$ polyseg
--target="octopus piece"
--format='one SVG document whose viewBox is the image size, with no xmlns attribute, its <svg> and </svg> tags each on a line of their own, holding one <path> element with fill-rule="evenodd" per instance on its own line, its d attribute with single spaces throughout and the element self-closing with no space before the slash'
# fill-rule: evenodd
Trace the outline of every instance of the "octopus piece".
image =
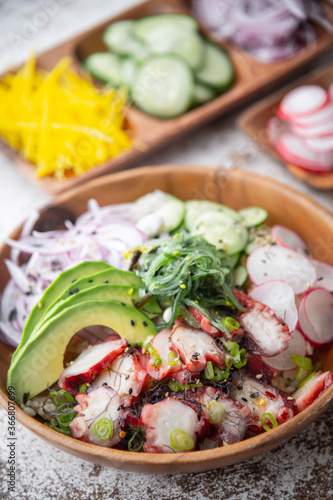
<svg viewBox="0 0 333 500">
<path fill-rule="evenodd" d="M 277 317 L 274 311 L 267 306 L 253 299 L 240 291 L 234 291 L 234 294 L 239 301 L 241 305 L 247 308 L 248 312 L 239 312 L 237 318 L 249 337 L 258 347 L 259 354 L 269 357 L 275 356 L 285 350 L 288 346 L 288 341 L 292 339 L 289 329 L 287 325 L 282 318 Z"/>
<path fill-rule="evenodd" d="M 146 430 L 146 440 L 144 444 L 144 451 L 150 453 L 168 453 L 190 451 L 196 449 L 198 421 L 197 413 L 191 408 L 177 399 L 166 399 L 155 404 L 146 404 L 143 408 L 141 415 L 141 421 Z"/>
<path fill-rule="evenodd" d="M 179 357 L 172 351 L 171 336 L 172 331 L 169 327 L 162 330 L 152 339 L 150 343 L 152 350 L 147 367 L 148 374 L 155 380 L 159 380 L 166 377 L 169 378 L 182 370 L 182 366 Z M 158 366 L 154 365 L 158 359 Z"/>
<path fill-rule="evenodd" d="M 296 407 L 294 399 L 289 395 L 284 393 L 277 388 L 268 383 L 264 383 L 261 379 L 251 377 L 245 370 L 236 370 L 233 374 L 232 388 L 230 394 L 231 398 L 238 401 L 243 405 L 248 406 L 251 411 L 249 426 L 249 430 L 260 433 L 263 429 L 263 425 L 261 418 L 266 414 L 271 414 L 279 424 L 283 423 L 294 416 L 296 412 Z"/>
<path fill-rule="evenodd" d="M 229 335 L 227 336 L 224 332 L 219 330 L 214 326 L 210 322 L 208 318 L 202 313 L 198 310 L 190 306 L 189 310 L 191 313 L 200 324 L 201 325 L 201 329 L 212 336 L 216 338 L 223 337 L 233 341 L 239 342 L 241 340 L 245 333 L 243 328 L 239 328 L 236 330 L 229 330 Z"/>
<path fill-rule="evenodd" d="M 79 394 L 75 397 L 79 403 L 74 409 L 78 414 L 69 425 L 74 438 L 94 444 L 106 447 L 113 447 L 121 441 L 119 435 L 123 418 L 123 412 L 119 395 L 114 390 L 109 387 L 101 387 L 87 394 Z"/>
<path fill-rule="evenodd" d="M 137 398 L 146 384 L 148 375 L 141 362 L 141 357 L 144 357 L 138 352 L 130 354 L 124 353 L 120 356 L 105 370 L 98 375 L 90 385 L 89 392 L 103 386 L 108 386 L 115 390 L 120 395 L 123 406 L 131 406 L 134 398 Z"/>
<path fill-rule="evenodd" d="M 189 371 L 193 373 L 200 373 L 206 366 L 208 361 L 211 361 L 217 364 L 222 370 L 225 366 L 225 354 L 214 339 L 210 335 L 199 329 L 196 329 L 185 324 L 177 321 L 172 331 L 171 340 L 173 351 L 179 354 L 181 360 Z"/>
<path fill-rule="evenodd" d="M 249 373 L 254 376 L 258 375 L 262 375 L 266 377 L 270 380 L 273 380 L 276 376 L 279 371 L 267 365 L 259 356 L 247 352 L 247 362 L 246 366 Z"/>
<path fill-rule="evenodd" d="M 208 418 L 211 425 L 210 433 L 212 439 L 216 442 L 217 446 L 222 446 L 224 442 L 228 444 L 232 444 L 243 440 L 247 432 L 251 410 L 239 402 L 229 398 L 226 394 L 215 388 L 210 386 L 205 386 L 197 390 L 193 396 L 200 403 Z"/>
<path fill-rule="evenodd" d="M 293 394 L 296 404 L 297 413 L 302 411 L 313 403 L 333 382 L 333 373 L 328 371 L 326 372 L 319 371 L 300 388 L 296 390 Z"/>
<path fill-rule="evenodd" d="M 126 339 L 122 338 L 115 339 L 113 335 L 103 342 L 87 348 L 76 358 L 74 362 L 64 369 L 60 376 L 58 384 L 63 389 L 76 392 L 76 388 L 80 385 L 89 382 L 98 374 L 112 363 L 125 349 L 127 345 Z"/>
</svg>

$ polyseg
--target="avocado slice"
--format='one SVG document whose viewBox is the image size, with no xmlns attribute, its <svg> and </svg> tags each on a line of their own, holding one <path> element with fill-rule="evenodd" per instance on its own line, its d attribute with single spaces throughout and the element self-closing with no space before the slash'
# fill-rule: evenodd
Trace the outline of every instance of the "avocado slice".
<svg viewBox="0 0 333 500">
<path fill-rule="evenodd" d="M 134 288 L 141 287 L 143 284 L 141 279 L 135 273 L 128 271 L 123 271 L 111 268 L 93 275 L 90 275 L 78 280 L 73 283 L 58 297 L 54 301 L 45 311 L 44 315 L 40 319 L 37 324 L 35 324 L 34 328 L 38 328 L 52 315 L 57 308 L 59 303 L 67 300 L 72 296 L 82 292 L 83 291 L 101 285 L 105 286 L 109 284 L 116 285 L 128 285 Z M 109 297 L 115 300 L 125 301 L 118 297 Z M 138 296 L 134 299 L 137 300 Z"/>
<path fill-rule="evenodd" d="M 37 332 L 42 330 L 46 322 L 65 309 L 84 301 L 96 300 L 115 300 L 130 305 L 134 305 L 134 300 L 138 300 L 139 298 L 138 288 L 124 285 L 103 284 L 84 289 L 70 296 L 64 296 L 53 304 L 48 313 L 39 323 L 33 331 L 33 333 L 30 338 L 34 338 L 38 335 Z"/>
<path fill-rule="evenodd" d="M 67 308 L 47 321 L 41 330 L 32 335 L 29 341 L 12 362 L 8 372 L 7 386 L 14 386 L 16 391 L 15 397 L 17 404 L 22 404 L 24 397 L 33 397 L 38 394 L 57 381 L 63 369 L 63 360 L 67 345 L 74 334 L 84 328 L 94 325 L 101 325 L 109 327 L 116 331 L 120 336 L 126 338 L 129 343 L 141 343 L 149 336 L 157 333 L 154 323 L 133 306 L 113 300 L 87 300 Z"/>
<path fill-rule="evenodd" d="M 20 344 L 19 344 L 12 357 L 12 362 L 16 357 L 21 349 L 28 340 L 35 326 L 41 319 L 49 308 L 59 296 L 76 282 L 82 278 L 107 270 L 114 269 L 110 265 L 102 261 L 87 261 L 61 273 L 57 279 L 48 287 L 38 303 L 32 310 L 23 331 Z"/>
</svg>

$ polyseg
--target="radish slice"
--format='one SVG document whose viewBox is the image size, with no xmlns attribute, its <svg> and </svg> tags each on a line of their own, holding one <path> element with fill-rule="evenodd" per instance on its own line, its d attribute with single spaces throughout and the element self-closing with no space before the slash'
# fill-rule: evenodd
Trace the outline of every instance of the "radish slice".
<svg viewBox="0 0 333 500">
<path fill-rule="evenodd" d="M 288 118 L 306 116 L 316 112 L 323 108 L 329 100 L 329 95 L 322 87 L 315 85 L 303 85 L 289 92 L 282 100 L 277 113 L 283 118 Z"/>
<path fill-rule="evenodd" d="M 333 152 L 333 134 L 332 136 L 313 138 L 306 139 L 305 142 L 309 149 L 315 152 L 322 153 L 326 153 Z"/>
<path fill-rule="evenodd" d="M 278 317 L 283 319 L 288 326 L 290 333 L 295 330 L 298 320 L 298 314 L 295 302 L 295 295 L 293 289 L 287 282 L 275 280 L 276 281 L 269 281 L 253 289 L 249 294 L 254 300 L 258 301 L 271 308 L 275 312 Z"/>
<path fill-rule="evenodd" d="M 317 281 L 316 283 L 317 287 L 323 288 L 331 292 L 333 292 L 333 266 L 331 266 L 323 262 L 318 261 L 311 258 L 311 262 L 314 266 L 317 272 L 317 277 L 318 275 Z"/>
<path fill-rule="evenodd" d="M 292 132 L 301 138 L 309 139 L 309 138 L 333 136 L 333 118 L 325 123 L 321 123 L 310 127 L 304 127 L 291 123 L 290 127 Z"/>
<path fill-rule="evenodd" d="M 294 364 L 291 359 L 292 354 L 298 354 L 302 356 L 306 356 L 306 342 L 304 336 L 297 329 L 292 332 L 292 338 L 289 342 L 289 346 L 286 350 L 279 354 L 273 357 L 267 357 L 261 356 L 262 360 L 270 367 L 279 371 L 287 371 L 297 368 Z"/>
<path fill-rule="evenodd" d="M 279 246 L 266 246 L 258 248 L 251 253 L 247 260 L 247 269 L 251 279 L 256 286 L 274 280 L 280 280 L 285 281 L 291 285 L 295 294 L 303 293 L 313 286 L 317 279 L 317 274 L 315 268 L 307 258 L 300 254 L 290 249 Z"/>
<path fill-rule="evenodd" d="M 312 290 L 304 296 L 299 305 L 299 326 L 301 331 L 308 341 L 315 347 L 320 347 L 332 341 L 333 341 L 333 331 L 332 327 L 333 321 L 333 298 L 331 293 L 324 289 L 320 288 L 317 288 Z"/>
<path fill-rule="evenodd" d="M 307 246 L 303 239 L 295 232 L 288 228 L 281 225 L 275 225 L 271 227 L 271 232 L 277 243 L 281 246 L 292 249 L 305 255 L 309 255 L 309 251 Z"/>
<path fill-rule="evenodd" d="M 323 124 L 328 122 L 333 119 L 333 103 L 328 103 L 324 108 L 317 112 L 307 116 L 295 118 L 291 120 L 295 125 L 302 127 L 311 127 Z"/>
<path fill-rule="evenodd" d="M 305 146 L 303 141 L 298 137 L 289 133 L 281 135 L 280 139 L 276 145 L 276 150 L 281 157 L 287 162 L 309 171 L 320 173 L 325 173 L 331 171 L 333 168 L 333 154 L 328 153 L 324 154 L 319 154 L 309 150 Z"/>
</svg>

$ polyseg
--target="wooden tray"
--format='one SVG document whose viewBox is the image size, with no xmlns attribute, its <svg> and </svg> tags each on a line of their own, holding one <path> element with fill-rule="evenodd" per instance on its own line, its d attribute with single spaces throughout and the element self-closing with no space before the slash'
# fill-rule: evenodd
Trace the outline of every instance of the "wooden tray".
<svg viewBox="0 0 333 500">
<path fill-rule="evenodd" d="M 267 121 L 274 116 L 280 101 L 287 92 L 303 84 L 317 84 L 327 88 L 333 81 L 333 64 L 322 67 L 314 71 L 270 96 L 262 100 L 245 111 L 240 117 L 238 121 L 239 127 L 256 143 L 285 165 L 291 173 L 308 184 L 318 189 L 325 190 L 333 189 L 333 172 L 325 174 L 319 174 L 311 173 L 289 164 L 286 164 L 276 152 L 269 140 L 267 134 Z"/>
<path fill-rule="evenodd" d="M 282 81 L 287 79 L 304 65 L 332 46 L 333 42 L 333 35 L 316 26 L 317 42 L 299 52 L 289 60 L 267 64 L 263 64 L 255 60 L 247 53 L 229 44 L 220 44 L 226 48 L 234 63 L 236 72 L 236 78 L 233 87 L 224 94 L 207 104 L 190 111 L 179 118 L 164 121 L 152 118 L 138 110 L 133 106 L 129 109 L 127 116 L 133 130 L 135 139 L 144 145 L 144 149 L 133 149 L 90 170 L 80 177 L 73 177 L 61 182 L 49 177 L 38 179 L 35 175 L 35 168 L 5 143 L 0 141 L 0 150 L 10 157 L 17 165 L 21 172 L 43 189 L 52 194 L 56 194 L 83 183 L 95 177 L 131 166 L 135 162 L 141 161 L 147 155 L 221 115 L 242 104 L 251 97 L 260 96 L 261 92 Z M 67 55 L 73 57 L 73 67 L 78 71 L 82 71 L 80 61 L 92 52 L 105 50 L 101 35 L 105 27 L 111 22 L 126 18 L 134 19 L 156 14 L 179 12 L 189 13 L 188 9 L 181 0 L 150 0 L 121 14 L 51 50 L 39 56 L 37 62 L 39 67 L 48 70 L 52 69 L 59 60 Z M 327 18 L 333 21 L 333 7 L 324 1 L 323 4 Z M 209 36 L 207 30 L 201 29 L 204 35 Z"/>
</svg>

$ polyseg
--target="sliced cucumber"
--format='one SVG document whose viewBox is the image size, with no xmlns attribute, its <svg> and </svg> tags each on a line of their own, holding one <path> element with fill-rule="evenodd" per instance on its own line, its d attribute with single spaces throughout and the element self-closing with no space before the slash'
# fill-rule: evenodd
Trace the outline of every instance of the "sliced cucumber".
<svg viewBox="0 0 333 500">
<path fill-rule="evenodd" d="M 199 27 L 198 22 L 191 16 L 184 14 L 159 14 L 157 15 L 149 16 L 136 21 L 133 27 L 133 34 L 141 40 L 147 40 L 151 36 L 150 34 L 160 30 L 164 29 L 164 26 L 173 27 L 174 31 L 198 31 Z"/>
<path fill-rule="evenodd" d="M 233 285 L 237 288 L 241 288 L 246 282 L 248 277 L 248 273 L 246 267 L 242 264 L 240 264 L 234 269 L 233 274 Z"/>
<path fill-rule="evenodd" d="M 263 223 L 267 218 L 268 216 L 268 212 L 264 209 L 260 207 L 249 207 L 239 210 L 240 215 L 244 218 L 244 220 L 248 228 L 254 227 L 259 225 Z"/>
<path fill-rule="evenodd" d="M 212 88 L 218 90 L 225 90 L 232 84 L 234 77 L 234 67 L 227 53 L 217 46 L 206 41 L 205 64 L 200 70 L 196 72 L 196 77 L 199 82 Z"/>
<path fill-rule="evenodd" d="M 132 88 L 132 96 L 136 106 L 145 112 L 153 116 L 163 119 L 173 118 L 182 114 L 188 110 L 193 102 L 194 86 L 194 78 L 191 70 L 184 60 L 177 56 L 171 55 L 162 55 L 158 56 L 152 56 L 143 62 L 141 66 L 138 70 L 135 82 Z"/>
<path fill-rule="evenodd" d="M 242 216 L 236 211 L 224 205 L 217 203 L 205 200 L 191 200 L 186 202 L 186 209 L 185 224 L 188 230 L 192 231 L 196 224 L 197 219 L 202 216 L 206 212 L 218 212 L 224 214 L 232 219 L 233 221 L 242 222 L 243 220 Z"/>
<path fill-rule="evenodd" d="M 195 221 L 192 231 L 198 230 L 202 227 L 209 228 L 214 228 L 217 226 L 231 226 L 238 223 L 232 215 L 227 212 L 214 210 L 207 210 L 198 216 Z"/>
<path fill-rule="evenodd" d="M 208 87 L 197 82 L 195 86 L 194 95 L 194 102 L 193 104 L 198 106 L 206 103 L 212 100 L 216 97 L 216 94 L 214 90 Z"/>
<path fill-rule="evenodd" d="M 83 63 L 85 67 L 92 76 L 103 83 L 109 83 L 115 86 L 120 85 L 122 81 L 121 70 L 121 65 L 119 57 L 117 55 L 106 52 L 97 52 L 90 55 L 85 59 Z"/>
<path fill-rule="evenodd" d="M 128 57 L 123 57 L 125 58 L 122 58 L 120 63 L 121 77 L 121 81 L 128 89 L 132 89 L 131 88 L 135 79 L 138 66 L 136 61 L 132 58 Z"/>
<path fill-rule="evenodd" d="M 137 213 L 140 213 L 142 207 L 146 214 L 143 218 L 140 219 L 140 227 L 144 229 L 145 219 L 148 221 L 147 235 L 152 236 L 172 231 L 180 226 L 184 219 L 185 211 L 185 204 L 177 198 L 169 194 L 163 193 L 157 190 L 152 193 L 149 193 L 140 198 L 136 201 L 137 209 Z M 150 234 L 149 231 L 150 224 L 149 223 L 149 219 L 152 214 L 154 214 L 162 219 L 162 225 L 155 234 Z M 147 214 L 145 207 L 151 207 L 151 210 Z"/>
<path fill-rule="evenodd" d="M 235 222 L 233 225 L 217 225 L 213 227 L 207 227 L 203 226 L 198 230 L 193 232 L 192 234 L 197 234 L 204 238 L 205 240 L 226 252 L 229 255 L 233 255 L 243 250 L 246 246 L 248 239 L 248 231 L 244 226 Z"/>
<path fill-rule="evenodd" d="M 133 57 L 138 60 L 141 60 L 148 56 L 148 51 L 142 42 L 135 37 L 133 30 L 136 21 L 130 20 L 124 20 L 113 23 L 106 28 L 103 34 L 103 40 L 106 46 L 113 52 L 120 55 L 128 55 Z"/>
</svg>

